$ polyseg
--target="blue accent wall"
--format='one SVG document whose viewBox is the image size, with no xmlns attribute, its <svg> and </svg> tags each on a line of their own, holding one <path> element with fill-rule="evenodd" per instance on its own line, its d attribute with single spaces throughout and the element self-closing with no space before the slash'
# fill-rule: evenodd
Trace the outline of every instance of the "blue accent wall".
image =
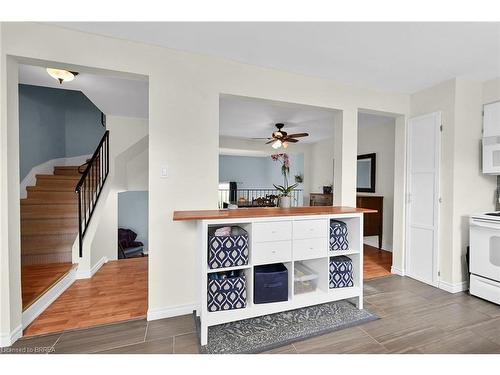
<svg viewBox="0 0 500 375">
<path fill-rule="evenodd" d="M 20 180 L 24 178 L 32 168 L 52 159 L 84 155 L 93 153 L 106 129 L 101 124 L 101 112 L 81 91 L 58 89 L 20 84 L 19 89 L 19 128 L 20 150 Z"/>
<path fill-rule="evenodd" d="M 283 177 L 281 173 L 281 163 L 271 160 L 271 157 L 238 156 L 226 155 L 219 155 L 219 182 L 228 182 L 233 181 L 238 183 L 238 188 L 242 189 L 263 188 L 273 188 L 273 184 L 283 185 Z M 290 170 L 289 185 L 295 183 L 294 175 L 298 174 L 303 174 L 304 168 L 304 158 L 303 154 L 289 154 L 290 162 Z"/>
<path fill-rule="evenodd" d="M 119 228 L 124 228 L 133 230 L 133 231 L 138 234 L 136 241 L 144 242 L 144 248 L 148 249 L 148 191 L 128 191 L 126 192 L 118 193 L 118 224 Z"/>
</svg>

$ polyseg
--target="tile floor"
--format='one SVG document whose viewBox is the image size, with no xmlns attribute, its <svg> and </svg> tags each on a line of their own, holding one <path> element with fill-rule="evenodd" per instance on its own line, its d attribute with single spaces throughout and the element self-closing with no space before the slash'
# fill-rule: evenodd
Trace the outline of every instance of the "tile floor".
<svg viewBox="0 0 500 375">
<path fill-rule="evenodd" d="M 365 308 L 379 315 L 381 319 L 358 326 L 297 342 L 271 351 L 270 353 L 471 353 L 500 353 L 500 306 L 492 304 L 464 293 L 451 294 L 406 277 L 392 276 L 365 282 Z M 35 350 L 53 353 L 198 353 L 198 347 L 192 315 L 178 317 L 148 322 L 143 319 L 58 334 L 22 339 L 15 343 L 10 349 L 17 352 L 34 352 Z"/>
</svg>

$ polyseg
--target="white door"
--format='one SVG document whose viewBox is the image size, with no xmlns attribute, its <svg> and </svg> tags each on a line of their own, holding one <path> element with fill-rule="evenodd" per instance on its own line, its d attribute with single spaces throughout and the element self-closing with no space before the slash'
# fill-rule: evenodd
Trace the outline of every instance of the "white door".
<svg viewBox="0 0 500 375">
<path fill-rule="evenodd" d="M 438 282 L 438 235 L 439 213 L 439 179 L 441 114 L 438 112 L 410 119 L 408 123 L 408 157 L 407 180 L 407 220 L 406 271 L 407 275 L 420 281 L 436 286 Z"/>
</svg>

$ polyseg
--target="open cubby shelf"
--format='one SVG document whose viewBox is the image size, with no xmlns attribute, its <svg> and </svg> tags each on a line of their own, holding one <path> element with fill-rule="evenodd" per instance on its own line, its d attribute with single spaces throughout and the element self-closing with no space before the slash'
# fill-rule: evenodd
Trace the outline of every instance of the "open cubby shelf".
<svg viewBox="0 0 500 375">
<path fill-rule="evenodd" d="M 221 220 L 203 220 L 199 222 L 202 251 L 200 294 L 200 306 L 197 312 L 201 322 L 201 344 L 206 345 L 208 327 L 215 325 L 338 300 L 356 298 L 358 308 L 362 308 L 363 284 L 362 280 L 363 258 L 362 236 L 363 218 L 361 213 L 350 214 L 307 216 L 276 217 L 245 219 L 227 221 Z M 238 266 L 215 269 L 210 269 L 208 265 L 208 234 L 210 229 L 224 226 L 239 226 L 248 233 L 248 264 Z M 246 307 L 242 308 L 208 312 L 207 307 L 207 282 L 210 274 L 238 270 L 244 273 L 246 282 Z M 269 264 L 283 263 L 288 271 L 288 301 L 254 304 L 254 270 L 257 265 Z M 336 288 L 329 288 L 329 273 L 330 257 L 347 256 L 352 260 L 354 285 L 350 287 Z M 347 225 L 349 246 L 347 250 L 330 251 L 330 219 L 342 221 Z M 314 290 L 300 293 L 295 290 L 294 275 L 297 265 L 304 272 L 304 268 L 299 263 L 303 264 L 306 270 L 311 270 L 317 277 L 317 285 Z M 302 283 L 301 290 L 307 289 Z"/>
</svg>

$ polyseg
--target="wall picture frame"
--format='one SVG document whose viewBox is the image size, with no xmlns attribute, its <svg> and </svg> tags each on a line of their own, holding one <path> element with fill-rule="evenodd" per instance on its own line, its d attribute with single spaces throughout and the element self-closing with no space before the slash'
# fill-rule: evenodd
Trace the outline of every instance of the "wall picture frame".
<svg viewBox="0 0 500 375">
<path fill-rule="evenodd" d="M 362 192 L 375 193 L 376 173 L 376 153 L 357 155 L 357 192 Z"/>
</svg>

